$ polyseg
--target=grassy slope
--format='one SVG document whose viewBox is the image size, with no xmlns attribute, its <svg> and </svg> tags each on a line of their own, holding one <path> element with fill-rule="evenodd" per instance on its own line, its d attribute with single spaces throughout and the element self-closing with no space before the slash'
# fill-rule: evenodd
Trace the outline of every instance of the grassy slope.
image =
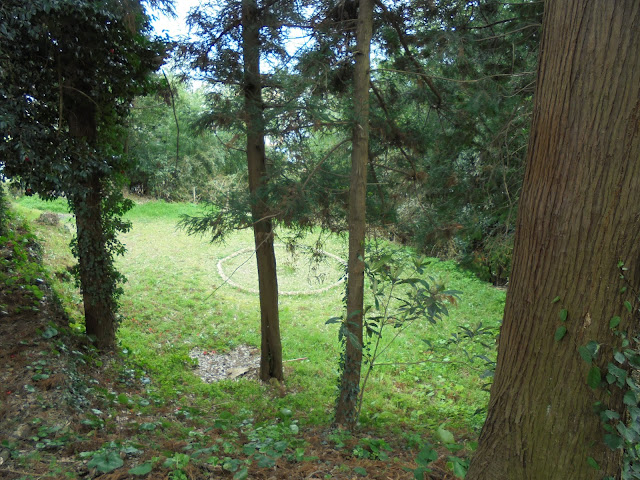
<svg viewBox="0 0 640 480">
<path fill-rule="evenodd" d="M 290 408 L 303 423 L 328 424 L 333 406 L 339 351 L 336 325 L 325 325 L 326 319 L 341 314 L 342 289 L 338 287 L 324 294 L 280 297 L 284 359 L 308 358 L 286 364 L 287 396 L 281 397 L 267 394 L 270 387 L 244 380 L 205 384 L 190 369 L 189 351 L 195 347 L 225 351 L 238 344 L 259 345 L 259 313 L 257 296 L 222 284 L 216 268 L 218 260 L 252 243 L 250 232 L 234 232 L 223 245 L 211 245 L 205 240 L 188 236 L 174 227 L 181 214 L 195 212 L 194 206 L 149 202 L 136 206 L 129 215 L 134 228 L 122 238 L 129 252 L 118 264 L 129 280 L 122 302 L 122 321 L 119 337 L 123 347 L 133 353 L 133 359 L 150 375 L 158 395 L 201 407 L 215 406 L 216 411 L 265 419 L 272 418 L 281 407 Z M 432 431 L 442 423 L 470 433 L 481 425 L 483 416 L 472 414 L 485 405 L 489 395 L 479 389 L 484 382 L 479 375 L 483 368 L 481 360 L 469 365 L 461 348 L 444 348 L 447 340 L 461 325 L 471 328 L 479 322 L 494 327 L 498 325 L 504 305 L 504 293 L 480 282 L 451 263 L 433 261 L 431 275 L 445 281 L 448 287 L 464 292 L 457 305 L 450 308 L 450 317 L 438 325 L 416 325 L 393 344 L 382 362 L 403 364 L 379 366 L 369 383 L 362 414 L 362 424 L 381 433 L 388 430 Z M 64 270 L 72 261 L 64 246 L 71 234 L 65 229 L 39 226 L 49 248 L 45 259 L 62 280 L 56 287 L 63 292 L 68 308 L 80 302 L 72 283 L 65 281 Z M 39 203 L 32 198 L 19 201 L 24 213 L 33 218 L 40 213 L 29 209 L 49 209 L 51 204 Z M 324 246 L 327 251 L 344 256 L 344 241 L 331 237 Z M 472 355 L 495 356 L 491 338 L 487 348 L 476 345 L 467 350 Z M 55 211 L 65 211 L 64 204 L 55 203 Z"/>
</svg>

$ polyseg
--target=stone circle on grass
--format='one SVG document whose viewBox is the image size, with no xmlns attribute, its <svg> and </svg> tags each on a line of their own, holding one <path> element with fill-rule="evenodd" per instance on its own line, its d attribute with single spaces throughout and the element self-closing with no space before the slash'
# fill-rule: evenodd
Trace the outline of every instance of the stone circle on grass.
<svg viewBox="0 0 640 480">
<path fill-rule="evenodd" d="M 279 290 L 279 295 L 309 295 L 323 293 L 339 285 L 345 281 L 345 271 L 346 261 L 337 255 L 321 250 L 298 246 L 296 251 L 290 252 L 281 244 L 275 244 Z M 258 281 L 254 247 L 246 247 L 235 252 L 219 261 L 217 265 L 218 273 L 226 283 L 240 290 L 250 293 L 259 293 L 257 286 Z"/>
</svg>

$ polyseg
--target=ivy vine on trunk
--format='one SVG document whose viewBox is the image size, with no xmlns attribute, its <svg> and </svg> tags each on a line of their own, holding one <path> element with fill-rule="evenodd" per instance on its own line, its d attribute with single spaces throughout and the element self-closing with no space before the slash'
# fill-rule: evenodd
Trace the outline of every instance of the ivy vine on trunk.
<svg viewBox="0 0 640 480">
<path fill-rule="evenodd" d="M 3 140 L 0 144 L 3 174 L 24 187 L 27 194 L 38 194 L 46 199 L 66 197 L 72 211 L 76 215 L 77 235 L 73 243 L 73 250 L 78 259 L 77 278 L 83 294 L 87 334 L 94 336 L 99 349 L 108 349 L 115 345 L 117 298 L 122 291 L 119 285 L 124 277 L 114 268 L 114 256 L 124 252 L 124 247 L 117 239 L 117 234 L 129 227 L 120 217 L 132 203 L 124 200 L 120 191 L 126 161 L 121 140 L 122 119 L 127 115 L 132 98 L 145 90 L 148 74 L 159 67 L 158 59 L 163 59 L 164 46 L 145 37 L 149 27 L 148 19 L 140 2 L 97 2 L 86 0 L 36 1 L 6 0 L 0 10 L 0 55 L 3 59 L 3 67 L 0 71 L 0 98 L 6 99 L 0 105 Z M 154 3 L 168 5 L 170 0 L 162 0 Z"/>
</svg>

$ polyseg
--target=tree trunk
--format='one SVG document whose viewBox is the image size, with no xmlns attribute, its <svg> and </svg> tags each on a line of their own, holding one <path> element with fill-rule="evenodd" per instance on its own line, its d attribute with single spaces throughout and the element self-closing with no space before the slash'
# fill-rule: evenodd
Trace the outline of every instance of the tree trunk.
<svg viewBox="0 0 640 480">
<path fill-rule="evenodd" d="M 370 43 L 372 34 L 373 0 L 360 0 L 359 7 L 357 29 L 356 60 L 354 74 L 354 121 L 352 147 L 352 165 L 350 177 L 349 206 L 349 243 L 346 329 L 348 333 L 346 337 L 346 348 L 343 364 L 343 368 L 335 414 L 335 423 L 352 429 L 357 421 L 357 404 L 359 392 L 362 358 L 364 274 L 364 250 L 366 223 L 366 184 L 369 136 L 369 94 L 370 72 Z"/>
<path fill-rule="evenodd" d="M 100 177 L 94 173 L 84 186 L 87 193 L 83 199 L 72 201 L 73 209 L 76 216 L 78 257 L 80 280 L 84 306 L 86 330 L 87 335 L 95 336 L 98 349 L 105 350 L 115 347 L 116 333 L 116 322 L 112 297 L 112 285 L 109 279 L 108 268 L 105 262 L 109 255 L 105 247 L 105 241 L 102 222 L 102 193 Z"/>
<path fill-rule="evenodd" d="M 259 291 L 261 315 L 261 352 L 260 377 L 264 382 L 272 378 L 283 381 L 282 350 L 279 325 L 278 296 L 278 288 L 272 224 L 268 218 L 268 209 L 262 199 L 258 198 L 260 189 L 266 180 L 266 170 L 263 104 L 261 91 L 260 64 L 260 50 L 258 9 L 256 0 L 243 0 L 242 9 L 244 69 L 245 122 L 247 130 L 247 157 L 250 192 L 253 196 L 252 213 L 259 283 Z"/>
<path fill-rule="evenodd" d="M 638 319 L 625 312 L 623 301 L 635 302 L 632 291 L 640 291 L 640 6 L 638 0 L 557 0 L 546 3 L 537 89 L 524 185 L 520 203 L 512 274 L 499 342 L 497 367 L 487 417 L 466 480 L 547 480 L 620 478 L 621 452 L 610 450 L 603 442 L 604 429 L 592 406 L 599 400 L 611 410 L 623 411 L 622 392 L 614 390 L 611 396 L 602 388 L 592 389 L 585 383 L 590 366 L 582 360 L 576 349 L 592 340 L 601 345 L 596 364 L 605 373 L 614 348 L 621 343 L 608 326 L 612 316 L 623 316 L 622 330 L 634 334 Z M 623 294 L 617 264 L 621 259 L 628 268 L 627 279 L 631 287 Z M 553 339 L 555 332 L 564 324 L 568 333 L 560 340 Z M 569 314 L 563 324 L 560 312 Z"/>
<path fill-rule="evenodd" d="M 85 314 L 86 334 L 96 337 L 96 346 L 101 350 L 112 349 L 115 345 L 116 323 L 113 300 L 113 286 L 110 280 L 108 264 L 109 254 L 106 248 L 106 241 L 103 231 L 102 198 L 103 193 L 100 176 L 97 172 L 92 172 L 77 188 L 77 192 L 69 193 L 69 199 L 76 217 L 77 235 L 77 250 L 79 274 Z M 90 145 L 95 145 L 97 134 L 95 106 L 87 99 L 69 97 L 65 105 L 69 132 L 72 137 L 85 139 Z M 82 160 L 77 159 L 75 168 L 79 171 L 83 170 Z"/>
</svg>

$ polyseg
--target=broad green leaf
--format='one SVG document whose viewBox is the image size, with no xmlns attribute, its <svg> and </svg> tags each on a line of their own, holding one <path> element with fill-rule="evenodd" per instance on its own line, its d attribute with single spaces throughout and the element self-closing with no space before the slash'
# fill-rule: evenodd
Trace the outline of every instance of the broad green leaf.
<svg viewBox="0 0 640 480">
<path fill-rule="evenodd" d="M 556 342 L 559 342 L 564 337 L 567 332 L 567 330 L 565 326 L 563 325 L 559 327 L 558 327 L 555 333 L 554 338 Z"/>
<path fill-rule="evenodd" d="M 444 428 L 444 425 L 442 425 L 437 429 L 436 434 L 436 436 L 442 443 L 447 444 L 451 444 L 455 443 L 454 435 L 449 431 Z"/>
<path fill-rule="evenodd" d="M 623 422 L 619 422 L 616 426 L 616 428 L 627 442 L 635 444 L 638 440 L 638 436 L 633 428 L 628 428 Z"/>
<path fill-rule="evenodd" d="M 280 409 L 280 413 L 283 417 L 287 418 L 292 416 L 292 411 L 288 408 L 284 407 Z"/>
<path fill-rule="evenodd" d="M 367 476 L 368 474 L 366 470 L 362 467 L 357 466 L 359 467 L 354 467 L 354 472 L 362 476 Z"/>
<path fill-rule="evenodd" d="M 87 465 L 90 468 L 95 468 L 99 471 L 103 473 L 107 473 L 123 466 L 124 463 L 120 456 L 117 452 L 113 451 L 97 453 Z"/>
<path fill-rule="evenodd" d="M 246 480 L 248 477 L 248 471 L 247 467 L 245 467 L 236 472 L 237 473 L 233 476 L 233 480 Z"/>
<path fill-rule="evenodd" d="M 586 363 L 591 364 L 593 360 L 593 357 L 589 349 L 585 346 L 580 346 L 578 349 L 578 353 L 579 353 L 581 357 Z"/>
<path fill-rule="evenodd" d="M 632 306 L 630 302 L 625 300 L 624 305 L 628 311 L 629 312 L 631 313 L 632 311 Z"/>
<path fill-rule="evenodd" d="M 250 456 L 251 455 L 255 452 L 256 448 L 254 445 L 244 445 L 242 448 L 242 452 L 246 455 Z"/>
<path fill-rule="evenodd" d="M 459 462 L 452 462 L 453 470 L 454 475 L 458 478 L 464 479 L 466 476 L 467 471 L 467 467 L 461 463 Z"/>
<path fill-rule="evenodd" d="M 146 475 L 151 472 L 151 471 L 153 467 L 152 463 L 148 462 L 140 465 L 129 470 L 128 473 L 134 475 Z"/>
<path fill-rule="evenodd" d="M 560 296 L 556 296 L 552 301 L 551 303 L 553 304 L 554 303 L 558 303 L 556 302 L 560 301 Z"/>
<path fill-rule="evenodd" d="M 53 327 L 47 327 L 47 329 L 42 333 L 42 337 L 46 339 L 48 339 L 52 338 L 57 335 L 59 334 L 58 330 Z"/>
<path fill-rule="evenodd" d="M 619 413 L 612 410 L 605 410 L 600 413 L 600 416 L 603 422 L 607 422 L 613 419 L 617 420 L 621 417 Z"/>
<path fill-rule="evenodd" d="M 415 480 L 423 480 L 425 475 L 423 474 L 432 472 L 432 470 L 428 468 L 424 467 L 420 467 L 414 470 L 413 471 Z"/>
<path fill-rule="evenodd" d="M 597 470 L 600 470 L 600 467 L 596 460 L 591 457 L 588 457 L 587 462 L 591 467 Z"/>
<path fill-rule="evenodd" d="M 625 383 L 627 376 L 627 371 L 618 367 L 612 363 L 609 363 L 607 366 L 608 373 L 607 374 L 607 380 L 609 384 L 616 382 L 618 386 L 622 387 Z"/>
<path fill-rule="evenodd" d="M 615 450 L 621 448 L 623 444 L 623 440 L 619 435 L 611 434 L 605 434 L 604 437 L 604 441 L 607 446 L 612 450 Z"/>
<path fill-rule="evenodd" d="M 559 316 L 562 322 L 564 322 L 566 321 L 568 316 L 568 311 L 565 309 L 561 309 L 559 313 Z"/>
<path fill-rule="evenodd" d="M 434 461 L 439 457 L 437 452 L 430 443 L 425 443 L 427 444 L 423 445 L 417 457 L 416 462 L 420 465 L 425 466 Z"/>
<path fill-rule="evenodd" d="M 597 366 L 593 366 L 589 371 L 587 378 L 587 384 L 593 389 L 599 388 L 601 383 L 601 371 Z"/>
<path fill-rule="evenodd" d="M 635 392 L 631 390 L 630 390 L 626 392 L 624 396 L 623 401 L 625 405 L 634 407 L 638 405 L 637 397 Z"/>
<path fill-rule="evenodd" d="M 586 348 L 588 349 L 591 354 L 592 359 L 595 359 L 599 350 L 599 346 L 598 342 L 594 341 L 591 341 L 586 344 Z"/>
<path fill-rule="evenodd" d="M 640 357 L 637 353 L 632 350 L 625 350 L 624 354 L 630 364 L 636 368 L 640 368 Z"/>
<path fill-rule="evenodd" d="M 271 468 L 275 466 L 276 464 L 275 460 L 265 455 L 262 455 L 258 457 L 257 462 L 257 466 L 260 468 Z"/>
<path fill-rule="evenodd" d="M 621 317 L 617 316 L 615 316 L 611 318 L 610 323 L 609 325 L 611 329 L 615 329 L 620 323 L 621 321 Z"/>
</svg>

